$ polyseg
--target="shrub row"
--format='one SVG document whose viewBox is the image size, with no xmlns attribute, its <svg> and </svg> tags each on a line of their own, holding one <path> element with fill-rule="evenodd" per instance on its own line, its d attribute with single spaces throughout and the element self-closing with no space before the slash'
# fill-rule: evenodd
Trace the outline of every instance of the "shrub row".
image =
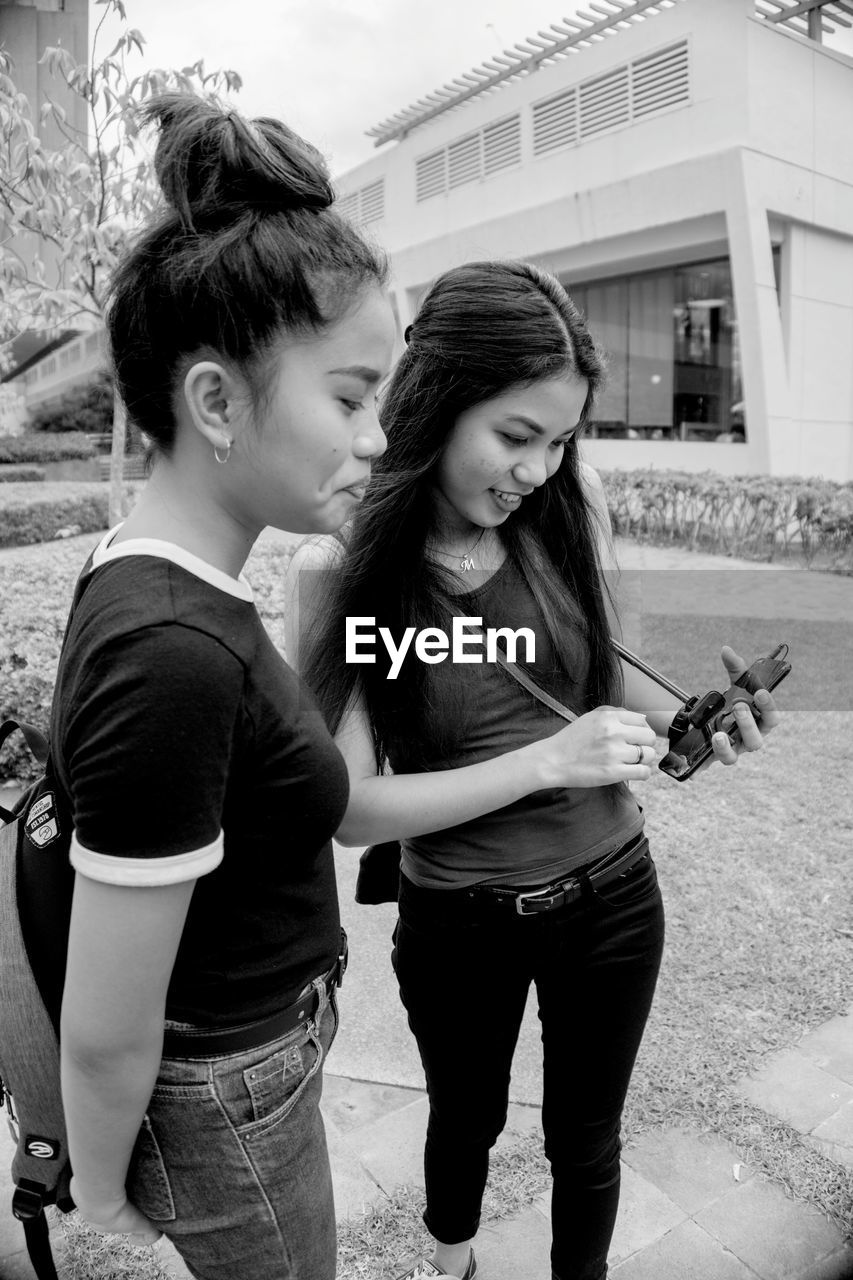
<svg viewBox="0 0 853 1280">
<path fill-rule="evenodd" d="M 601 472 L 615 532 L 627 536 L 674 543 L 735 556 L 770 560 L 790 554 L 802 555 L 807 565 L 819 557 L 838 568 L 853 568 L 853 486 L 815 478 L 750 476 L 724 476 L 712 472 L 698 473 L 646 470 Z"/>
<path fill-rule="evenodd" d="M 19 465 L 9 464 L 0 466 L 0 483 L 29 483 L 45 481 L 45 470 L 41 467 L 24 464 Z"/>
<path fill-rule="evenodd" d="M 71 543 L 56 543 L 0 562 L 0 599 L 4 600 L 0 616 L 0 721 L 8 717 L 27 720 L 47 731 L 58 656 L 75 581 L 95 540 L 76 539 Z M 253 588 L 258 608 L 275 643 L 284 652 L 283 591 L 284 573 L 294 546 L 301 540 L 296 536 L 292 543 L 264 542 L 253 551 L 245 571 Z M 39 771 L 16 734 L 4 747 L 0 759 L 0 781 L 29 781 Z"/>
<path fill-rule="evenodd" d="M 109 508 L 109 484 L 95 481 L 56 481 L 35 485 L 27 483 L 8 484 L 4 487 L 0 501 L 0 547 L 25 546 L 83 533 L 103 530 L 107 527 Z M 124 485 L 124 509 L 129 511 L 141 486 L 138 482 Z"/>
<path fill-rule="evenodd" d="M 91 458 L 96 455 L 94 447 L 84 434 L 69 432 L 61 435 L 27 433 L 21 436 L 0 436 L 0 464 L 11 463 L 41 463 Z"/>
<path fill-rule="evenodd" d="M 58 405 L 38 411 L 33 415 L 31 426 L 34 431 L 53 433 L 83 432 L 92 433 L 112 433 L 114 406 L 113 380 L 108 372 L 102 371 L 87 383 L 76 386 L 64 394 Z"/>
</svg>

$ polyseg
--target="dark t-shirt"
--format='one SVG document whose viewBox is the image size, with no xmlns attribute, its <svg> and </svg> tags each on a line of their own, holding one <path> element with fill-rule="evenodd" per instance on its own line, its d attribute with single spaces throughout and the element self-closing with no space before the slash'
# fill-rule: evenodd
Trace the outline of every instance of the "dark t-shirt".
<svg viewBox="0 0 853 1280">
<path fill-rule="evenodd" d="M 403 871 L 415 883 L 426 888 L 457 888 L 484 881 L 517 885 L 545 884 L 621 846 L 643 828 L 642 812 L 627 786 L 600 788 L 553 788 L 537 790 L 508 805 L 451 828 L 406 839 L 403 843 Z M 495 663 L 457 665 L 448 660 L 429 668 L 430 679 L 443 690 L 433 705 L 450 718 L 457 731 L 458 746 L 449 757 L 428 762 L 436 771 L 478 763 L 548 737 L 565 728 L 565 720 L 540 702 Z M 578 715 L 593 708 L 588 696 L 588 652 L 580 634 L 571 638 L 569 672 L 562 670 L 533 593 L 509 556 L 496 572 L 486 577 L 475 571 L 469 575 L 476 588 L 455 598 L 455 616 L 481 617 L 483 627 L 528 628 L 535 636 L 535 661 L 523 663 L 537 684 Z M 410 772 L 412 762 L 401 756 L 390 761 L 396 773 Z M 524 661 L 523 643 L 518 656 Z"/>
<path fill-rule="evenodd" d="M 154 886 L 197 879 L 168 992 L 167 1018 L 201 1024 L 230 1025 L 256 1019 L 291 1003 L 308 982 L 331 967 L 339 949 L 340 927 L 331 842 L 349 798 L 346 768 L 306 687 L 278 654 L 259 618 L 247 582 L 233 579 L 174 545 L 150 540 L 127 541 L 110 550 L 107 537 L 96 550 L 66 638 L 55 695 L 51 732 L 59 779 L 69 798 L 74 826 L 70 857 L 78 873 L 116 885 Z"/>
</svg>

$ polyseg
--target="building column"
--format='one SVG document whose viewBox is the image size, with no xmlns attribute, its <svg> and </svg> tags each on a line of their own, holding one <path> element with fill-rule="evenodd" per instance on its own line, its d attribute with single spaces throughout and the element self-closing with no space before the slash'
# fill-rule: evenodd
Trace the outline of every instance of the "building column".
<svg viewBox="0 0 853 1280">
<path fill-rule="evenodd" d="M 748 437 L 758 468 L 770 474 L 791 474 L 798 466 L 798 435 L 791 411 L 790 382 L 774 273 L 768 215 L 762 191 L 750 170 L 750 155 L 740 150 L 731 153 L 726 213 L 734 294 L 738 322 Z"/>
</svg>

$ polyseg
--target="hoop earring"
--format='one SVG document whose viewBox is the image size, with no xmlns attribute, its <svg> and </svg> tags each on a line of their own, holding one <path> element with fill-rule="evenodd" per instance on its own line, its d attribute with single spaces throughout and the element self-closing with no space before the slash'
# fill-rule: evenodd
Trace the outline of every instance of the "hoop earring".
<svg viewBox="0 0 853 1280">
<path fill-rule="evenodd" d="M 213 451 L 216 462 L 223 465 L 228 462 L 233 442 L 232 440 L 226 438 L 226 445 L 224 450 L 225 456 L 221 458 L 219 451 L 219 447 L 215 445 L 213 447 Z"/>
</svg>

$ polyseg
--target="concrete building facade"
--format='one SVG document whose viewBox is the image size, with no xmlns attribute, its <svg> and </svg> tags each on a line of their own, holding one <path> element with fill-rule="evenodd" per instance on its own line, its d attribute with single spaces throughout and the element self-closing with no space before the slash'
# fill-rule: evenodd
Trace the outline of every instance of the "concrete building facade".
<svg viewBox="0 0 853 1280">
<path fill-rule="evenodd" d="M 68 50 L 78 65 L 88 61 L 89 0 L 0 0 L 0 49 L 12 56 L 12 75 L 17 89 L 27 97 L 32 119 L 46 148 L 60 148 L 66 140 L 53 118 L 40 121 L 40 109 L 48 100 L 59 102 L 65 113 L 65 128 L 71 136 L 87 137 L 89 124 L 85 101 L 72 91 L 40 61 L 46 47 L 60 46 Z M 41 365 L 4 385 L 0 399 L 0 432 L 11 432 L 22 428 L 30 412 L 75 383 L 93 367 L 103 367 L 103 338 L 96 335 L 54 355 L 47 355 Z M 0 252 L 16 252 L 25 258 L 36 251 L 36 245 L 23 235 L 13 243 L 0 248 Z M 49 279 L 57 251 L 43 244 L 38 247 Z M 56 335 L 44 334 L 45 345 Z M 4 224 L 0 212 L 0 231 Z"/>
<path fill-rule="evenodd" d="M 69 51 L 77 63 L 84 63 L 88 60 L 89 0 L 0 0 L 0 47 L 10 54 L 14 63 L 13 75 L 18 91 L 23 92 L 31 106 L 33 120 L 38 121 L 40 107 L 49 99 L 57 101 L 66 110 L 68 129 L 86 135 L 88 128 L 87 114 L 82 99 L 69 91 L 40 61 L 46 47 L 61 46 Z M 39 132 L 48 148 L 62 146 L 63 138 L 53 121 L 49 121 Z"/>
<path fill-rule="evenodd" d="M 556 273 L 577 300 L 610 359 L 610 381 L 584 449 L 592 464 L 606 468 L 642 466 L 853 479 L 853 58 L 808 37 L 815 28 L 772 19 L 771 5 L 750 0 L 671 0 L 668 8 L 621 0 L 612 13 L 643 7 L 642 19 L 611 22 L 602 34 L 489 86 L 482 72 L 509 60 L 498 58 L 453 84 L 467 87 L 456 104 L 438 96 L 372 131 L 388 143 L 370 160 L 339 178 L 343 207 L 390 252 L 401 329 L 408 323 L 429 280 L 452 265 L 479 258 L 526 258 Z M 772 0 L 776 10 L 795 9 L 792 0 Z"/>
</svg>

